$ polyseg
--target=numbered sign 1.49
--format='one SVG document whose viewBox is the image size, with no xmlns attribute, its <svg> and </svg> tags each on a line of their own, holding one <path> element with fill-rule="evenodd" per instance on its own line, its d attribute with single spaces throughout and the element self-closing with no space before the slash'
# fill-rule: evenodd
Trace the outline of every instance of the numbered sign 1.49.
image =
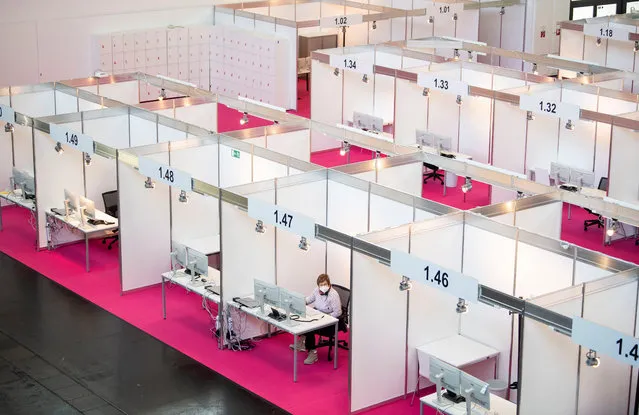
<svg viewBox="0 0 639 415">
<path fill-rule="evenodd" d="M 527 95 L 525 94 L 520 96 L 520 109 L 539 114 L 568 119 L 575 121 L 580 118 L 580 107 L 576 105 L 567 103 L 560 102 L 559 100 L 546 98 L 538 95 Z"/>
<path fill-rule="evenodd" d="M 144 175 L 149 177 L 152 179 L 186 191 L 192 191 L 192 178 L 190 174 L 174 168 L 174 167 L 165 165 L 147 157 L 139 157 L 138 161 L 139 165 L 139 172 Z"/>
<path fill-rule="evenodd" d="M 329 65 L 336 68 L 351 71 L 368 74 L 373 74 L 373 64 L 369 57 L 364 54 L 351 54 L 349 55 L 330 55 Z"/>
<path fill-rule="evenodd" d="M 54 141 L 59 142 L 68 146 L 76 148 L 80 151 L 90 154 L 94 154 L 94 142 L 92 138 L 86 135 L 71 130 L 64 126 L 54 124 L 50 124 L 50 135 Z"/>
<path fill-rule="evenodd" d="M 418 85 L 424 88 L 428 88 L 431 90 L 435 90 L 455 95 L 459 95 L 463 97 L 468 95 L 469 89 L 469 85 L 463 81 L 457 80 L 447 76 L 441 76 L 441 74 L 425 73 L 418 73 Z"/>
<path fill-rule="evenodd" d="M 13 123 L 15 122 L 15 113 L 13 109 L 13 108 L 4 105 L 0 105 L 0 120 L 3 121 Z"/>
<path fill-rule="evenodd" d="M 324 28 L 335 27 L 343 27 L 350 26 L 363 23 L 363 16 L 358 14 L 353 14 L 351 15 L 329 16 L 320 18 L 320 27 Z"/>
<path fill-rule="evenodd" d="M 621 26 L 610 26 L 606 24 L 584 24 L 584 28 L 583 30 L 585 35 L 591 36 L 604 39 L 623 40 L 627 41 L 630 32 L 629 28 Z"/>
<path fill-rule="evenodd" d="M 476 279 L 466 276 L 458 272 L 447 269 L 433 263 L 426 261 L 404 252 L 396 250 L 391 250 L 391 269 L 396 273 L 408 277 L 412 280 L 443 290 L 453 296 L 472 302 L 478 302 L 478 291 L 479 285 Z"/>
<path fill-rule="evenodd" d="M 574 342 L 584 347 L 595 350 L 598 354 L 610 356 L 624 363 L 634 366 L 639 366 L 639 339 L 633 337 L 604 326 L 591 322 L 580 317 L 574 317 L 572 321 L 572 333 L 571 337 Z"/>
<path fill-rule="evenodd" d="M 271 204 L 253 197 L 248 197 L 248 213 L 250 217 L 258 220 L 262 220 L 265 224 L 269 224 L 289 231 L 295 234 L 309 238 L 315 238 L 315 221 L 311 218 L 281 206 Z"/>
</svg>

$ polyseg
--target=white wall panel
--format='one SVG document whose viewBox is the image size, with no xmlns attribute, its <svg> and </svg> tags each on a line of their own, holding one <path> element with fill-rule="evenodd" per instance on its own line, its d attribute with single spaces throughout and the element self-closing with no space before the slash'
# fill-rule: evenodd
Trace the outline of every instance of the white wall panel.
<svg viewBox="0 0 639 415">
<path fill-rule="evenodd" d="M 121 82 L 110 84 L 106 84 L 100 85 L 99 92 L 100 95 L 105 97 L 131 105 L 137 105 L 140 101 L 140 93 L 139 89 L 141 84 L 136 80 L 134 81 Z"/>
<path fill-rule="evenodd" d="M 397 96 L 394 129 L 395 127 L 395 143 L 401 145 L 408 145 L 415 144 L 416 140 L 416 130 L 427 130 L 428 122 L 427 118 L 428 114 L 427 110 L 428 98 L 422 95 L 423 89 L 418 85 L 405 80 L 398 79 L 396 83 L 396 92 Z"/>
<path fill-rule="evenodd" d="M 493 142 L 493 154 L 492 163 L 494 166 L 520 173 L 525 173 L 524 168 L 526 153 L 526 113 L 515 106 L 498 100 L 494 102 L 495 108 Z M 529 168 L 534 168 L 534 166 L 529 166 Z"/>
<path fill-rule="evenodd" d="M 490 130 L 492 117 L 491 110 L 491 100 L 487 98 L 465 96 L 461 110 L 459 129 L 459 152 L 472 156 L 473 160 L 484 163 L 488 163 L 491 131 Z"/>
<path fill-rule="evenodd" d="M 63 114 L 77 112 L 78 110 L 78 100 L 76 96 L 71 95 L 58 91 L 54 91 L 55 99 L 55 108 L 56 114 Z"/>
<path fill-rule="evenodd" d="M 618 127 L 613 127 L 612 144 L 610 162 L 610 173 L 609 190 L 608 195 L 612 198 L 626 201 L 632 203 L 636 203 L 639 199 L 639 165 L 636 161 L 636 154 L 639 154 L 639 134 L 629 129 Z"/>
<path fill-rule="evenodd" d="M 316 121 L 331 125 L 342 124 L 342 87 L 343 77 L 341 73 L 337 78 L 333 73 L 333 68 L 326 64 L 320 63 L 315 60 L 312 63 L 311 92 L 311 118 Z M 322 134 L 312 133 L 311 150 L 312 152 L 339 147 L 339 143 L 333 139 Z"/>
<path fill-rule="evenodd" d="M 543 168 L 550 171 L 550 163 L 557 161 L 558 135 L 559 129 L 564 127 L 559 125 L 560 119 L 537 114 L 535 120 L 528 122 L 527 144 L 526 157 L 526 167 L 530 169 L 539 168 Z"/>
<path fill-rule="evenodd" d="M 253 175 L 252 180 L 255 182 L 281 177 L 287 176 L 287 166 L 261 157 L 253 156 Z"/>
<path fill-rule="evenodd" d="M 238 158 L 233 157 L 233 153 L 235 150 L 222 144 L 219 149 L 220 153 L 219 157 L 220 159 L 220 187 L 225 188 L 250 183 L 252 180 L 252 171 L 251 167 L 252 163 L 252 158 L 251 154 L 241 151 L 240 152 L 240 157 Z"/>
<path fill-rule="evenodd" d="M 526 230 L 558 240 L 561 239 L 561 229 L 562 223 L 563 203 L 559 202 L 555 202 L 547 204 L 517 211 L 516 214 L 516 226 Z"/>
<path fill-rule="evenodd" d="M 267 137 L 267 148 L 274 151 L 290 156 L 299 160 L 310 162 L 310 130 L 306 129 L 282 134 L 272 135 Z"/>
<path fill-rule="evenodd" d="M 524 243 L 519 242 L 517 256 L 517 273 L 516 290 L 515 295 L 527 298 L 535 297 L 562 289 L 572 285 L 572 277 L 573 261 L 571 257 L 565 256 Z"/>
<path fill-rule="evenodd" d="M 369 231 L 371 232 L 412 222 L 413 218 L 413 210 L 412 206 L 408 206 L 392 200 L 373 194 L 370 195 L 370 227 Z"/>
<path fill-rule="evenodd" d="M 175 110 L 175 118 L 186 123 L 192 124 L 213 132 L 218 131 L 217 118 L 217 103 L 209 103 L 205 104 L 192 105 L 184 107 L 177 107 Z"/>
<path fill-rule="evenodd" d="M 353 112 L 355 111 L 372 115 L 374 111 L 373 105 L 374 99 L 374 87 L 373 82 L 366 83 L 362 82 L 362 74 L 358 72 L 344 70 L 340 76 L 344 76 L 343 116 L 344 123 L 353 120 Z M 336 96 L 331 100 L 324 101 L 323 105 L 330 105 L 337 98 L 338 100 L 340 96 Z"/>
<path fill-rule="evenodd" d="M 445 137 L 451 137 L 453 150 L 458 150 L 459 112 L 459 107 L 456 102 L 456 95 L 445 94 L 432 90 L 429 98 L 428 125 L 428 130 L 433 133 L 441 135 Z"/>
<path fill-rule="evenodd" d="M 138 117 L 132 116 L 130 119 L 130 143 L 131 147 L 135 147 L 157 143 L 157 127 L 156 123 Z"/>
<path fill-rule="evenodd" d="M 384 186 L 416 196 L 421 197 L 423 184 L 422 177 L 422 163 L 412 163 L 404 165 L 385 168 L 378 170 L 377 175 L 377 183 Z"/>
</svg>

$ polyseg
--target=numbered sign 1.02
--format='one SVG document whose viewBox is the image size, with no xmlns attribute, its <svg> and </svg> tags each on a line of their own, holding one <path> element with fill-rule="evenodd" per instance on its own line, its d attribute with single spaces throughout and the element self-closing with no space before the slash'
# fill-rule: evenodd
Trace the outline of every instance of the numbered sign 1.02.
<svg viewBox="0 0 639 415">
<path fill-rule="evenodd" d="M 50 135 L 54 141 L 59 142 L 68 146 L 76 148 L 80 151 L 90 154 L 94 154 L 94 142 L 92 138 L 86 135 L 70 130 L 64 126 L 54 124 L 50 124 Z"/>
<path fill-rule="evenodd" d="M 456 297 L 472 302 L 478 302 L 478 289 L 479 285 L 477 280 L 455 271 L 450 270 L 433 263 L 426 261 L 404 252 L 396 250 L 391 250 L 391 269 L 396 273 L 408 277 L 412 280 L 440 289 Z"/>
<path fill-rule="evenodd" d="M 11 107 L 3 105 L 0 105 L 0 120 L 3 121 L 13 123 L 15 122 L 15 113 L 13 109 Z"/>
<path fill-rule="evenodd" d="M 367 60 L 366 55 L 360 54 L 352 54 L 350 55 L 330 55 L 329 65 L 336 68 L 351 71 L 368 74 L 373 74 L 373 65 L 369 57 Z"/>
<path fill-rule="evenodd" d="M 295 234 L 309 238 L 315 238 L 315 221 L 311 218 L 281 206 L 268 203 L 253 197 L 248 197 L 248 212 L 249 216 L 257 220 L 261 220 L 266 224 L 274 225 L 274 226 L 285 229 Z"/>
<path fill-rule="evenodd" d="M 597 38 L 619 40 L 623 40 L 627 41 L 630 32 L 630 28 L 621 25 L 615 26 L 610 26 L 606 24 L 584 24 L 584 28 L 583 30 L 585 35 L 592 36 Z"/>
<path fill-rule="evenodd" d="M 139 157 L 138 161 L 140 173 L 151 178 L 152 179 L 186 191 L 192 191 L 192 179 L 191 175 L 173 167 L 162 164 L 148 157 Z"/>
<path fill-rule="evenodd" d="M 351 15 L 329 16 L 320 19 L 320 27 L 324 28 L 331 27 L 343 27 L 350 26 L 363 23 L 363 15 L 353 14 Z"/>
<path fill-rule="evenodd" d="M 610 328 L 592 322 L 579 317 L 574 317 L 572 321 L 572 341 L 584 347 L 595 350 L 600 356 L 604 355 L 612 357 L 625 363 L 634 366 L 639 366 L 639 339 L 633 337 Z"/>
<path fill-rule="evenodd" d="M 459 95 L 463 97 L 468 95 L 469 87 L 467 83 L 445 76 L 429 73 L 418 73 L 418 85 L 424 88 L 428 88 L 432 90 L 436 90 L 455 95 Z"/>
<path fill-rule="evenodd" d="M 520 108 L 526 111 L 530 111 L 534 113 L 569 119 L 576 122 L 580 117 L 580 110 L 579 106 L 572 104 L 564 103 L 554 99 L 549 99 L 543 96 L 537 95 L 527 95 L 525 94 L 520 96 Z"/>
</svg>

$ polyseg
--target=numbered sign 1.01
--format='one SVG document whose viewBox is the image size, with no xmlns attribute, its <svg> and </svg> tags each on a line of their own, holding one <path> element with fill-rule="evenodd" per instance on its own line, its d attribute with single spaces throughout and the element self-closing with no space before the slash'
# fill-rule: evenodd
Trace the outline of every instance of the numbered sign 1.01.
<svg viewBox="0 0 639 415">
<path fill-rule="evenodd" d="M 431 90 L 435 90 L 454 95 L 459 95 L 463 97 L 468 95 L 469 87 L 467 83 L 445 76 L 442 77 L 441 74 L 423 73 L 418 73 L 418 85 L 424 88 L 428 88 Z"/>
<path fill-rule="evenodd" d="M 192 191 L 192 179 L 191 175 L 173 167 L 162 164 L 148 157 L 138 157 L 139 167 L 140 173 L 151 178 L 152 179 L 186 191 Z"/>
<path fill-rule="evenodd" d="M 571 337 L 574 342 L 584 347 L 595 350 L 600 355 L 605 355 L 610 356 L 627 364 L 634 366 L 639 366 L 639 339 L 604 326 L 591 322 L 580 317 L 574 317 L 572 321 L 572 333 Z"/>
<path fill-rule="evenodd" d="M 13 109 L 13 108 L 4 105 L 0 105 L 0 120 L 3 121 L 13 123 L 15 122 L 15 113 Z"/>
<path fill-rule="evenodd" d="M 527 95 L 525 94 L 520 96 L 520 108 L 523 110 L 539 114 L 568 119 L 575 121 L 580 118 L 580 110 L 579 106 L 572 104 L 564 103 L 554 99 L 549 99 L 540 95 Z"/>
<path fill-rule="evenodd" d="M 250 217 L 258 220 L 262 220 L 265 224 L 269 224 L 289 231 L 295 234 L 309 238 L 315 238 L 315 221 L 311 218 L 281 206 L 268 203 L 253 197 L 248 197 L 248 213 Z"/>
<path fill-rule="evenodd" d="M 460 13 L 463 9 L 463 3 L 438 3 L 436 2 L 433 4 L 434 8 L 434 12 L 430 13 L 433 15 L 447 16 L 452 17 L 456 13 Z"/>
<path fill-rule="evenodd" d="M 333 27 L 343 27 L 350 26 L 363 23 L 363 16 L 358 14 L 353 14 L 351 15 L 329 16 L 320 19 L 320 27 L 324 28 Z"/>
<path fill-rule="evenodd" d="M 591 36 L 604 39 L 623 40 L 627 41 L 629 36 L 629 27 L 625 27 L 621 25 L 615 26 L 610 26 L 606 24 L 584 24 L 584 28 L 583 30 L 585 35 Z"/>
<path fill-rule="evenodd" d="M 368 74 L 373 74 L 373 65 L 370 59 L 364 54 L 351 54 L 349 55 L 330 55 L 329 65 L 336 68 L 351 71 Z"/>
<path fill-rule="evenodd" d="M 447 269 L 433 263 L 426 261 L 404 252 L 396 250 L 391 250 L 391 269 L 396 273 L 408 277 L 412 280 L 440 289 L 456 297 L 472 302 L 478 302 L 478 291 L 479 285 L 476 279 L 466 276 L 458 272 Z"/>
<path fill-rule="evenodd" d="M 54 124 L 50 124 L 50 135 L 54 141 L 59 142 L 68 146 L 76 148 L 80 151 L 90 154 L 94 154 L 94 142 L 92 138 L 86 135 L 70 130 L 64 126 Z"/>
</svg>

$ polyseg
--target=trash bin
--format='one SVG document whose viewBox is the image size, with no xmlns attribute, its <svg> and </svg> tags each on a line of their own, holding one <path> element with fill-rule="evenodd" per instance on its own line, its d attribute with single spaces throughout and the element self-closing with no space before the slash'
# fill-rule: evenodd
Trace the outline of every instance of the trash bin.
<svg viewBox="0 0 639 415">
<path fill-rule="evenodd" d="M 494 394 L 502 398 L 506 399 L 506 394 L 508 387 L 508 382 L 503 380 L 497 379 L 491 379 L 486 382 L 489 386 L 490 393 Z"/>
<path fill-rule="evenodd" d="M 457 185 L 457 180 L 458 176 L 455 173 L 447 171 L 445 173 L 445 183 L 446 187 L 456 187 Z"/>
</svg>

